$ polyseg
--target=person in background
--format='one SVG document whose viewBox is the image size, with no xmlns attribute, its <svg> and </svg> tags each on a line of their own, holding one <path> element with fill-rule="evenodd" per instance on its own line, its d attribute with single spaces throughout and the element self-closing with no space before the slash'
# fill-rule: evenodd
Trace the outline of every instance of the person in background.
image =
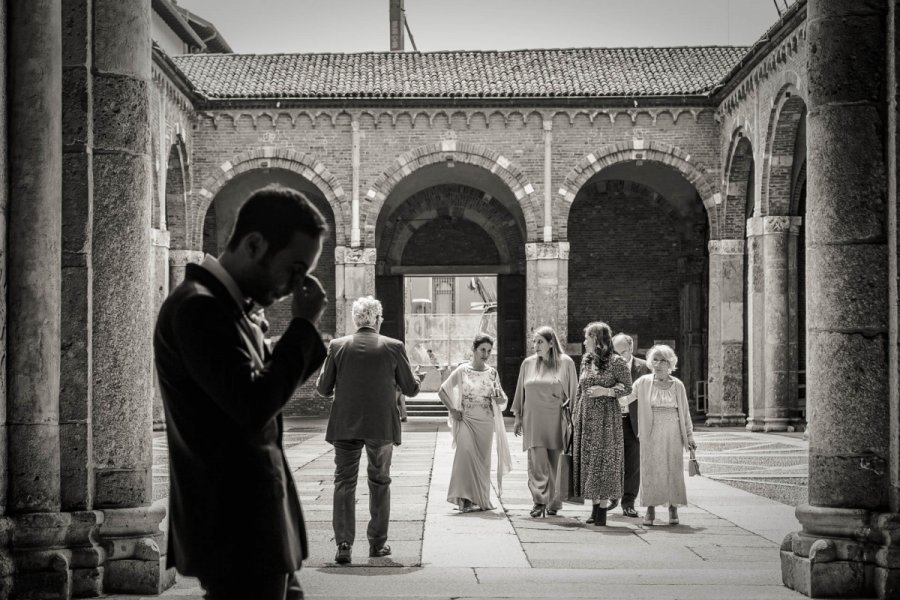
<svg viewBox="0 0 900 600">
<path fill-rule="evenodd" d="M 669 524 L 674 525 L 679 523 L 677 507 L 687 505 L 684 471 L 683 450 L 696 448 L 685 386 L 681 381 L 670 374 L 677 368 L 678 359 L 673 349 L 666 345 L 655 345 L 648 351 L 646 358 L 654 373 L 642 376 L 634 385 L 639 409 L 641 444 L 641 469 L 642 477 L 641 500 L 646 509 L 644 525 L 653 525 L 655 518 L 655 506 L 667 504 L 669 508 Z"/>
<path fill-rule="evenodd" d="M 632 394 L 619 398 L 622 414 L 624 461 L 623 495 L 621 501 L 623 515 L 627 517 L 638 518 L 638 514 L 634 507 L 641 483 L 640 459 L 639 422 L 639 408 L 636 402 L 636 395 L 633 389 Z M 633 355 L 633 340 L 631 336 L 620 332 L 612 338 L 614 350 L 625 360 L 633 382 L 642 376 L 651 372 L 650 368 L 645 361 Z M 614 499 L 608 510 L 615 507 Z"/>
<path fill-rule="evenodd" d="M 502 413 L 508 401 L 502 389 L 497 371 L 486 363 L 490 356 L 495 341 L 487 334 L 478 334 L 472 344 L 473 354 L 471 361 L 460 364 L 440 386 L 439 397 L 450 413 L 450 424 L 456 450 L 454 458 L 447 500 L 458 506 L 461 512 L 469 512 L 477 506 L 481 511 L 494 509 L 490 499 L 490 477 L 492 440 L 496 438 L 498 463 L 497 476 L 498 496 L 502 494 L 502 476 L 511 470 L 511 460 Z"/>
<path fill-rule="evenodd" d="M 523 435 L 523 447 L 528 456 L 528 484 L 534 503 L 530 515 L 534 518 L 557 514 L 562 505 L 562 494 L 557 487 L 557 472 L 560 454 L 565 448 L 565 435 L 567 424 L 564 413 L 565 406 L 575 398 L 578 379 L 574 361 L 564 353 L 556 333 L 551 327 L 543 326 L 535 331 L 532 341 L 535 354 L 524 360 L 520 368 L 512 409 L 515 416 L 514 435 Z"/>
</svg>

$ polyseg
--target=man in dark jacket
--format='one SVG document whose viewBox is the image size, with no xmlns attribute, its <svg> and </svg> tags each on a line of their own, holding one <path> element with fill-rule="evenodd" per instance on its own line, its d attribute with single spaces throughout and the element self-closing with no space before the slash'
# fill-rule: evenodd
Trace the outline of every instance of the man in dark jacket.
<svg viewBox="0 0 900 600">
<path fill-rule="evenodd" d="M 326 352 L 316 325 L 327 302 L 320 282 L 308 274 L 317 264 L 327 227 L 323 216 L 297 191 L 271 186 L 252 194 L 240 209 L 226 250 L 217 259 L 208 255 L 201 264 L 187 265 L 185 280 L 171 294 L 161 308 L 154 335 L 155 359 L 166 416 L 170 466 L 170 497 L 168 563 L 183 574 L 197 577 L 211 600 L 234 599 L 281 600 L 303 596 L 293 575 L 308 554 L 305 529 L 299 500 L 282 447 L 282 408 L 298 385 L 320 367 Z M 253 303 L 264 307 L 292 293 L 292 321 L 271 352 L 261 343 L 248 314 Z"/>
<path fill-rule="evenodd" d="M 624 452 L 624 476 L 623 495 L 621 501 L 624 516 L 635 518 L 639 516 L 634 506 L 640 486 L 640 450 L 638 418 L 638 404 L 635 400 L 636 395 L 625 398 L 631 402 L 622 408 L 622 417 Z M 633 355 L 633 338 L 627 334 L 619 333 L 612 340 L 615 351 L 625 359 L 630 371 L 633 382 L 644 375 L 652 372 L 645 361 Z"/>
<path fill-rule="evenodd" d="M 333 504 L 333 526 L 337 550 L 335 561 L 341 565 L 351 562 L 351 548 L 355 538 L 355 494 L 361 451 L 365 446 L 368 462 L 368 482 L 370 494 L 370 520 L 367 531 L 370 557 L 384 557 L 392 552 L 386 544 L 390 512 L 390 468 L 393 445 L 400 445 L 400 416 L 397 404 L 397 388 L 410 398 L 418 393 L 420 380 L 412 371 L 403 342 L 377 333 L 383 320 L 381 303 L 370 296 L 357 299 L 352 306 L 352 317 L 358 329 L 354 334 L 333 340 L 330 345 L 327 358 L 317 381 L 317 390 L 322 396 L 334 396 L 325 439 L 335 447 L 335 484 Z"/>
</svg>

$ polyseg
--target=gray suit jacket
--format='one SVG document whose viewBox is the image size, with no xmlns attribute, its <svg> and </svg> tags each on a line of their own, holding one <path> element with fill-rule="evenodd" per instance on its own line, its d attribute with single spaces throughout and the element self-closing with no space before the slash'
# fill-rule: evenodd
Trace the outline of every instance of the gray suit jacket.
<svg viewBox="0 0 900 600">
<path fill-rule="evenodd" d="M 388 440 L 399 446 L 401 440 L 400 418 L 397 404 L 397 386 L 408 397 L 416 396 L 419 391 L 419 381 L 412 370 L 403 343 L 398 340 L 381 335 L 371 328 L 363 327 L 353 334 L 332 340 L 328 354 L 316 384 L 318 393 L 324 396 L 335 395 L 326 431 L 326 441 L 358 439 Z"/>
</svg>

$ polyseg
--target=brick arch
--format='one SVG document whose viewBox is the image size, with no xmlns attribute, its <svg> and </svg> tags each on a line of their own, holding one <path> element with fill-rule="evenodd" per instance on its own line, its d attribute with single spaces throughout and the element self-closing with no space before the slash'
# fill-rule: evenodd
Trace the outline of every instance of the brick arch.
<svg viewBox="0 0 900 600">
<path fill-rule="evenodd" d="M 535 189 L 519 168 L 503 155 L 484 146 L 455 140 L 446 140 L 414 149 L 399 156 L 386 171 L 377 178 L 365 195 L 370 201 L 361 209 L 360 223 L 364 233 L 365 246 L 375 245 L 375 230 L 379 215 L 386 201 L 399 182 L 421 168 L 451 160 L 457 163 L 471 165 L 487 170 L 500 178 L 513 194 L 524 216 L 526 240 L 538 240 L 541 217 L 541 203 L 534 193 Z"/>
<path fill-rule="evenodd" d="M 759 202 L 761 215 L 785 216 L 789 214 L 791 205 L 793 165 L 797 135 L 801 119 L 805 118 L 807 107 L 806 101 L 794 83 L 786 83 L 780 89 L 771 109 L 767 127 L 762 165 L 761 195 Z"/>
<path fill-rule="evenodd" d="M 752 190 L 754 183 L 750 178 L 754 165 L 754 150 L 747 132 L 742 128 L 737 128 L 732 135 L 725 170 L 724 194 L 725 200 L 722 205 L 722 213 L 720 221 L 723 239 L 741 239 L 745 238 L 746 220 L 748 209 L 746 203 L 748 191 Z"/>
<path fill-rule="evenodd" d="M 193 236 L 192 240 L 195 246 L 202 241 L 203 221 L 207 211 L 218 193 L 231 179 L 240 174 L 259 169 L 282 169 L 296 173 L 314 185 L 322 194 L 334 214 L 336 245 L 349 245 L 345 225 L 350 219 L 350 203 L 336 177 L 319 161 L 310 155 L 287 149 L 277 149 L 268 147 L 249 151 L 241 154 L 220 166 L 216 175 L 207 178 L 199 192 L 192 232 Z"/>
<path fill-rule="evenodd" d="M 390 265 L 402 265 L 402 257 L 408 243 L 422 227 L 436 219 L 443 217 L 459 218 L 478 226 L 492 241 L 499 255 L 500 263 L 521 267 L 524 260 L 524 245 L 520 229 L 510 217 L 508 209 L 495 200 L 484 201 L 481 191 L 463 184 L 440 184 L 421 191 L 411 196 L 393 212 L 380 229 L 378 244 L 378 260 Z"/>
<path fill-rule="evenodd" d="M 721 199 L 711 177 L 703 166 L 691 161 L 691 156 L 678 148 L 658 141 L 638 141 L 631 140 L 602 147 L 597 151 L 586 156 L 567 174 L 559 193 L 565 200 L 559 207 L 558 222 L 567 223 L 572 204 L 578 191 L 595 175 L 606 168 L 619 163 L 638 160 L 660 163 L 675 169 L 694 187 L 701 199 L 706 211 L 709 224 L 710 239 L 717 239 L 719 235 L 718 218 L 716 208 Z"/>
<path fill-rule="evenodd" d="M 187 249 L 187 179 L 186 158 L 187 154 L 183 142 L 179 140 L 171 145 L 167 158 L 165 189 L 165 211 L 163 216 L 165 227 L 170 233 L 170 249 Z"/>
</svg>

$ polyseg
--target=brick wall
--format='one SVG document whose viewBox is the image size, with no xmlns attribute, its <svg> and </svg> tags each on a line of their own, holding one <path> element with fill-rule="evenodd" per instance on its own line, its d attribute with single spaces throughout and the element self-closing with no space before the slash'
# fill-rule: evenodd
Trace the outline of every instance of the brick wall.
<svg viewBox="0 0 900 600">
<path fill-rule="evenodd" d="M 578 197 L 571 210 L 569 227 L 570 243 L 568 306 L 570 341 L 581 341 L 581 332 L 588 323 L 595 320 L 606 321 L 615 332 L 622 331 L 637 334 L 639 347 L 647 349 L 654 339 L 682 339 L 679 307 L 679 289 L 690 275 L 681 269 L 679 258 L 685 256 L 703 262 L 703 246 L 685 244 L 682 225 L 674 221 L 666 209 L 647 198 L 630 193 L 594 192 Z"/>
</svg>

